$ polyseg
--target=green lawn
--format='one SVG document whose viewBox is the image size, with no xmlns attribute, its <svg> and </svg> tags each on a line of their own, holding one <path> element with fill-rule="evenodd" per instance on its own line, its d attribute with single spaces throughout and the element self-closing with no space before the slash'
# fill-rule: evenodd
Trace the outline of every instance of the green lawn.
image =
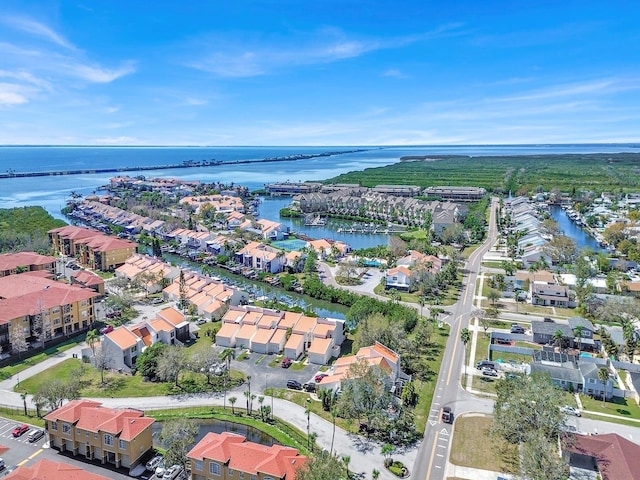
<svg viewBox="0 0 640 480">
<path fill-rule="evenodd" d="M 476 345 L 475 356 L 472 363 L 475 364 L 477 361 L 487 359 L 488 357 L 489 337 L 484 335 L 484 333 L 478 332 L 477 341 Z"/>
<path fill-rule="evenodd" d="M 489 268 L 503 268 L 502 262 L 496 261 L 483 261 L 481 265 Z"/>
<path fill-rule="evenodd" d="M 418 304 L 419 300 L 419 296 L 415 294 L 406 292 L 399 292 L 400 296 L 400 301 L 410 303 Z M 380 284 L 373 288 L 375 294 L 391 299 L 391 295 L 389 294 L 389 290 L 385 290 L 384 285 Z"/>
<path fill-rule="evenodd" d="M 419 395 L 418 403 L 415 409 L 415 420 L 416 430 L 420 435 L 424 432 L 432 403 L 434 392 L 437 382 L 437 374 L 433 380 L 426 382 L 417 382 L 416 389 Z M 450 328 L 447 324 L 443 324 L 443 327 L 436 330 L 432 336 L 432 340 L 438 346 L 432 350 L 438 352 L 427 360 L 430 370 L 440 373 L 442 357 L 450 332 Z"/>
<path fill-rule="evenodd" d="M 8 378 L 26 369 L 43 361 L 52 356 L 58 355 L 60 353 L 72 348 L 85 339 L 85 333 L 79 336 L 73 337 L 54 347 L 46 349 L 45 351 L 12 365 L 0 368 L 0 380 Z"/>
<path fill-rule="evenodd" d="M 456 419 L 453 436 L 450 457 L 450 462 L 457 465 L 504 473 L 510 473 L 515 474 L 519 472 L 518 445 L 513 445 L 491 435 L 489 431 L 492 421 L 491 417 L 479 416 L 461 416 Z"/>
<path fill-rule="evenodd" d="M 310 408 L 310 411 L 330 422 L 332 422 L 332 418 L 331 413 L 323 410 L 321 401 L 312 399 L 310 394 L 289 389 L 273 388 L 267 388 L 264 392 L 266 396 L 272 395 L 276 398 L 285 399 L 305 408 Z M 353 433 L 358 433 L 358 429 L 357 422 L 348 420 L 336 416 L 336 426 Z M 275 415 L 281 415 L 282 412 L 277 412 L 276 410 Z M 310 403 L 307 403 L 308 398 L 312 400 Z M 269 400 L 265 400 L 265 404 L 267 404 Z"/>
<path fill-rule="evenodd" d="M 499 380 L 493 377 L 489 377 L 474 375 L 472 379 L 472 388 L 478 391 L 490 394 L 496 394 L 496 383 Z"/>
<path fill-rule="evenodd" d="M 192 356 L 207 350 L 212 347 L 215 337 L 215 335 L 221 327 L 221 322 L 207 322 L 200 326 L 200 330 L 198 333 L 198 339 L 186 347 L 188 356 Z"/>
<path fill-rule="evenodd" d="M 627 398 L 614 397 L 612 401 L 608 401 L 603 404 L 602 400 L 597 400 L 581 394 L 580 399 L 583 405 L 583 409 L 595 412 L 603 413 L 617 416 L 623 419 L 635 419 L 640 420 L 640 406 L 637 405 L 633 399 Z M 605 417 L 597 417 L 593 416 L 598 419 L 608 421 L 609 419 Z M 640 426 L 640 422 L 634 422 L 633 425 Z"/>
<path fill-rule="evenodd" d="M 273 359 L 269 362 L 268 366 L 273 368 L 278 367 L 280 367 L 283 359 L 285 357 L 282 355 L 277 355 L 273 357 Z"/>
<path fill-rule="evenodd" d="M 105 372 L 105 384 L 102 384 L 100 372 L 96 369 L 87 364 L 82 363 L 79 359 L 67 359 L 59 364 L 21 382 L 16 391 L 34 394 L 42 384 L 53 378 L 65 381 L 71 378 L 80 378 L 81 386 L 80 395 L 84 397 L 111 397 L 120 398 L 158 396 L 183 393 L 183 389 L 190 391 L 209 391 L 215 388 L 221 388 L 221 377 L 211 377 L 212 385 L 207 385 L 205 376 L 199 373 L 187 372 L 180 373 L 179 388 L 170 382 L 152 382 L 144 381 L 141 375 L 131 375 Z M 244 373 L 232 371 L 231 377 L 234 384 L 241 384 L 244 380 Z"/>
</svg>

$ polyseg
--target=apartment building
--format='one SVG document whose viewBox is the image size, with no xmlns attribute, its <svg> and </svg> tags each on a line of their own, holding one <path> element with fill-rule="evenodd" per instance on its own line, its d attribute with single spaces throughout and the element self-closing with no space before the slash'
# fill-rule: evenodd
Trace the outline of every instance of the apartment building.
<svg viewBox="0 0 640 480">
<path fill-rule="evenodd" d="M 76 226 L 66 226 L 48 231 L 50 240 L 55 251 L 63 255 L 75 258 L 80 264 L 93 269 L 105 271 L 113 270 L 121 265 L 136 252 L 137 246 L 135 242 L 106 235 L 98 231 Z"/>
<path fill-rule="evenodd" d="M 144 416 L 144 412 L 133 409 L 114 409 L 103 407 L 101 403 L 90 400 L 73 400 L 45 416 L 45 427 L 48 432 L 51 446 L 63 452 L 69 452 L 76 456 L 83 456 L 89 460 L 98 459 L 104 464 L 109 463 L 119 467 L 131 468 L 138 464 L 147 452 L 153 447 L 152 426 L 155 420 Z"/>
<path fill-rule="evenodd" d="M 0 277 L 22 273 L 26 271 L 46 271 L 52 274 L 55 273 L 56 258 L 51 256 L 41 255 L 34 252 L 19 252 L 17 253 L 10 253 L 0 254 Z"/>
<path fill-rule="evenodd" d="M 95 321 L 94 299 L 100 295 L 93 290 L 50 280 L 48 272 L 26 272 L 0 278 L 0 345 L 5 353 L 12 351 L 12 339 L 23 338 L 32 343 L 52 340 L 57 337 L 72 335 L 89 328 Z"/>
<path fill-rule="evenodd" d="M 193 480 L 294 480 L 296 471 L 303 466 L 308 457 L 300 455 L 297 449 L 278 445 L 267 446 L 252 442 L 248 442 L 244 436 L 228 432 L 218 433 L 208 433 L 187 455 L 191 463 Z"/>
</svg>

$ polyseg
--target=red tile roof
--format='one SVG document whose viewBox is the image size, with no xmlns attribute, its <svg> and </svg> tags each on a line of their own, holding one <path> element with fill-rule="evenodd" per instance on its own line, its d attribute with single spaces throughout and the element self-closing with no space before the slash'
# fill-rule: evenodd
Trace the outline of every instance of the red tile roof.
<svg viewBox="0 0 640 480">
<path fill-rule="evenodd" d="M 297 469 L 303 466 L 308 457 L 301 456 L 296 449 L 277 445 L 268 446 L 246 441 L 245 437 L 227 432 L 221 434 L 209 433 L 186 455 L 190 458 L 201 460 L 208 459 L 225 464 L 230 468 L 255 475 L 261 473 L 287 480 L 293 480 Z"/>
<path fill-rule="evenodd" d="M 590 436 L 575 435 L 571 438 L 575 441 L 569 443 L 563 447 L 571 452 L 595 458 L 602 480 L 640 480 L 640 446 L 615 433 Z"/>
<path fill-rule="evenodd" d="M 11 270 L 21 266 L 54 264 L 56 262 L 56 258 L 52 256 L 46 256 L 38 254 L 34 252 L 19 252 L 17 253 L 10 253 L 0 254 L 0 271 Z"/>
<path fill-rule="evenodd" d="M 76 423 L 77 428 L 93 432 L 103 432 L 118 435 L 121 440 L 130 441 L 148 427 L 154 423 L 154 418 L 144 417 L 143 411 L 132 409 L 114 409 L 102 407 L 100 403 L 88 400 L 74 400 L 48 414 L 45 419 L 51 421 L 61 421 L 69 423 Z"/>
<path fill-rule="evenodd" d="M 86 286 L 92 286 L 104 284 L 104 280 L 99 276 L 87 270 L 81 270 L 76 273 L 72 275 L 78 282 Z"/>
<path fill-rule="evenodd" d="M 77 466 L 60 462 L 56 462 L 46 459 L 42 459 L 30 466 L 20 466 L 13 472 L 6 477 L 7 480 L 109 480 L 109 477 L 107 477 L 86 471 Z"/>
</svg>

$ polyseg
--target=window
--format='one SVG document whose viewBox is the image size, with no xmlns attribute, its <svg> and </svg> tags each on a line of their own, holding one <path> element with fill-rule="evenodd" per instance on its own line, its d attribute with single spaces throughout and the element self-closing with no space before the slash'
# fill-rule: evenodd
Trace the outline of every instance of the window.
<svg viewBox="0 0 640 480">
<path fill-rule="evenodd" d="M 120 439 L 119 442 L 119 447 L 121 450 L 125 450 L 126 448 L 126 443 L 125 441 Z"/>
<path fill-rule="evenodd" d="M 209 470 L 211 474 L 220 475 L 221 473 L 220 465 L 216 463 L 211 462 L 209 465 Z"/>
<path fill-rule="evenodd" d="M 52 423 L 51 421 L 51 429 L 57 431 L 58 429 L 57 421 L 53 421 Z"/>
<path fill-rule="evenodd" d="M 137 349 L 137 346 L 135 345 L 131 347 L 131 353 L 136 353 Z"/>
<path fill-rule="evenodd" d="M 203 461 L 201 460 L 195 460 L 194 464 L 194 468 L 195 470 L 202 471 L 203 467 Z"/>
<path fill-rule="evenodd" d="M 228 473 L 231 477 L 234 473 L 234 470 L 232 468 L 228 468 Z"/>
<path fill-rule="evenodd" d="M 109 434 L 104 434 L 104 436 L 103 443 L 106 445 L 113 446 L 113 436 Z"/>
<path fill-rule="evenodd" d="M 86 436 L 88 437 L 89 435 L 89 431 L 85 431 Z"/>
<path fill-rule="evenodd" d="M 239 477 L 240 475 L 240 479 L 244 479 L 245 477 L 245 472 L 240 472 Z"/>
<path fill-rule="evenodd" d="M 97 439 L 98 437 L 98 433 L 96 432 L 94 432 L 94 439 Z"/>
<path fill-rule="evenodd" d="M 71 428 L 69 424 L 65 423 L 62 424 L 62 429 L 63 433 L 67 434 L 71 433 Z"/>
<path fill-rule="evenodd" d="M 256 480 L 256 476 L 255 475 L 251 475 L 250 478 L 250 480 Z"/>
</svg>

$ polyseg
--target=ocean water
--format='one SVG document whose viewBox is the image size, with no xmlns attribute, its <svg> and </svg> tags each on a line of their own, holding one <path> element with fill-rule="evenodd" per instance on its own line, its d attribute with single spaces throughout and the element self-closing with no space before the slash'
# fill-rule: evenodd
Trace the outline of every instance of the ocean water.
<svg viewBox="0 0 640 480">
<path fill-rule="evenodd" d="M 239 160 L 254 160 L 277 156 L 351 150 L 359 148 L 368 148 L 368 151 L 286 162 L 224 165 L 184 169 L 169 169 L 127 172 L 128 176 L 140 174 L 150 177 L 171 177 L 208 182 L 218 181 L 245 185 L 251 189 L 261 188 L 265 183 L 280 181 L 321 180 L 347 172 L 396 163 L 403 155 L 441 154 L 480 155 L 498 155 L 559 153 L 640 152 L 636 145 L 614 144 L 577 145 L 444 146 L 380 147 L 20 147 L 8 146 L 0 147 L 0 172 L 11 170 L 18 172 L 161 165 L 181 163 L 186 160 L 220 160 L 224 162 Z M 109 181 L 114 174 L 85 174 L 79 175 L 0 179 L 0 208 L 41 205 L 57 218 L 63 218 L 60 212 L 72 191 L 85 195 L 90 194 Z"/>
</svg>

